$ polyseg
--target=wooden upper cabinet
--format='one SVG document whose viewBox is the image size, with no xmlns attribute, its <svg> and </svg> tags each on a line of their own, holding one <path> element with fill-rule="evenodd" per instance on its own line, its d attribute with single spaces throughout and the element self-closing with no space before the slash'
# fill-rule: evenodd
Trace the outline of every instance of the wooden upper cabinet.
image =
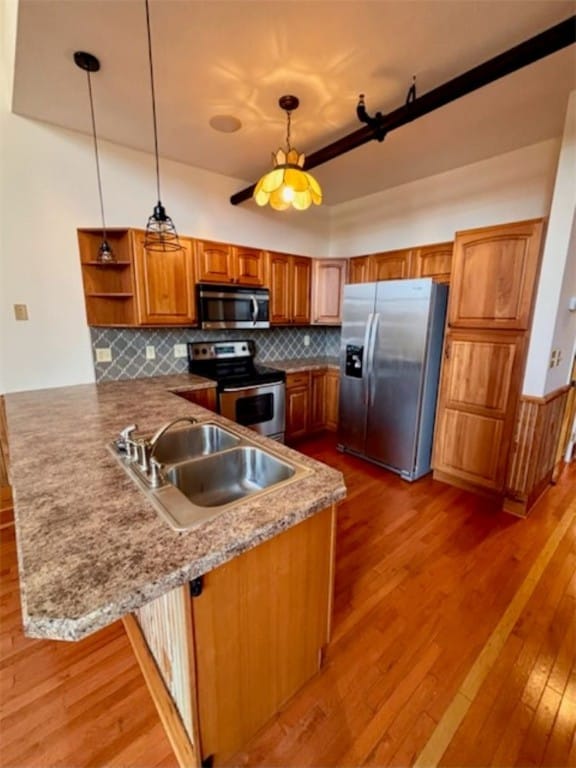
<svg viewBox="0 0 576 768">
<path fill-rule="evenodd" d="M 312 324 L 339 325 L 342 321 L 342 299 L 347 267 L 346 260 L 317 259 L 313 261 L 312 286 L 312 307 L 311 320 Z"/>
<path fill-rule="evenodd" d="M 310 324 L 311 314 L 310 298 L 311 290 L 311 259 L 306 257 L 291 257 L 292 261 L 292 323 L 304 325 Z"/>
<path fill-rule="evenodd" d="M 201 240 L 195 240 L 195 247 L 197 275 L 198 282 L 221 283 L 233 283 L 256 286 L 264 286 L 266 277 L 265 258 L 261 251 L 255 249 Z"/>
<path fill-rule="evenodd" d="M 412 254 L 412 249 L 404 249 L 370 255 L 369 277 L 370 281 L 376 281 L 396 279 L 404 279 L 409 277 L 411 272 Z"/>
<path fill-rule="evenodd" d="M 305 325 L 310 323 L 310 296 L 311 274 L 311 259 L 306 257 L 300 257 L 270 252 L 269 257 L 268 272 L 270 292 L 270 324 L 300 324 Z"/>
<path fill-rule="evenodd" d="M 455 327 L 507 329 L 529 329 L 536 282 L 539 268 L 543 227 L 542 219 L 522 222 L 457 233 L 454 245 L 451 291 L 448 313 L 450 326 Z"/>
<path fill-rule="evenodd" d="M 450 282 L 453 247 L 453 242 L 448 242 L 434 245 L 430 245 L 419 247 L 413 251 L 411 277 L 421 278 L 430 277 L 439 282 L 446 283 Z"/>
<path fill-rule="evenodd" d="M 266 257 L 262 252 L 256 249 L 244 247 L 234 246 L 233 251 L 235 271 L 235 281 L 239 284 L 243 285 L 263 287 L 267 282 L 266 267 Z"/>
<path fill-rule="evenodd" d="M 269 253 L 269 260 L 270 313 L 270 320 L 271 324 L 288 324 L 291 320 L 291 299 L 290 258 L 288 255 L 276 253 Z"/>
<path fill-rule="evenodd" d="M 369 270 L 369 256 L 361 256 L 350 258 L 348 264 L 348 274 L 347 283 L 362 283 L 370 281 Z"/>
<path fill-rule="evenodd" d="M 448 330 L 446 337 L 436 429 L 435 433 L 433 462 L 434 470 L 460 479 L 468 484 L 499 492 L 503 491 L 515 417 L 515 411 L 525 358 L 525 334 L 518 332 Z"/>
<path fill-rule="evenodd" d="M 192 240 L 180 236 L 181 249 L 173 252 L 155 252 L 144 249 L 144 233 L 133 232 L 133 241 L 135 257 L 136 278 L 138 287 L 138 324 L 161 325 L 192 325 L 195 321 L 193 254 Z"/>
</svg>

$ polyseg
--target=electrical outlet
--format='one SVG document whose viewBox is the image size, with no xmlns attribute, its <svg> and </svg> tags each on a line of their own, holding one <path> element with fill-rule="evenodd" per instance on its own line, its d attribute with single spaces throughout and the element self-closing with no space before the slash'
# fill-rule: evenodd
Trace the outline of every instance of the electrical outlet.
<svg viewBox="0 0 576 768">
<path fill-rule="evenodd" d="M 14 304 L 14 313 L 16 321 L 26 321 L 29 319 L 28 315 L 27 304 Z"/>
<path fill-rule="evenodd" d="M 174 357 L 177 358 L 182 358 L 187 357 L 187 348 L 186 344 L 175 344 L 174 347 Z"/>
<path fill-rule="evenodd" d="M 96 362 L 102 363 L 105 362 L 112 362 L 112 357 L 111 348 L 96 348 L 95 350 L 96 358 Z"/>
<path fill-rule="evenodd" d="M 304 346 L 308 347 L 309 345 L 310 347 L 310 337 L 307 333 L 304 337 L 303 342 Z"/>
<path fill-rule="evenodd" d="M 153 346 L 146 346 L 145 351 L 146 359 L 149 360 L 154 360 L 156 357 L 155 347 Z"/>
</svg>

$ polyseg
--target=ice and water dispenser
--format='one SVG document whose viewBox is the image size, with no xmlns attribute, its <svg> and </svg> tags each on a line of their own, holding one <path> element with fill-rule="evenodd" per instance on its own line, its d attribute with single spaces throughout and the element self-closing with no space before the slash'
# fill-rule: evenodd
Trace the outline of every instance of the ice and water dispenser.
<svg viewBox="0 0 576 768">
<path fill-rule="evenodd" d="M 352 345 L 346 345 L 345 366 L 345 372 L 346 376 L 358 378 L 362 378 L 363 372 L 363 353 L 364 349 L 363 346 Z"/>
</svg>

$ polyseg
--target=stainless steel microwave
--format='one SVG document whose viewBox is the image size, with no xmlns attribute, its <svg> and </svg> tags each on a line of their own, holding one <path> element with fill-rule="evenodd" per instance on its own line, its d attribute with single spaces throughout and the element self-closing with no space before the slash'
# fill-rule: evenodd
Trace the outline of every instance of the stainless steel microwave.
<svg viewBox="0 0 576 768">
<path fill-rule="evenodd" d="M 196 285 L 199 326 L 204 329 L 234 329 L 269 328 L 269 290 L 265 288 L 200 283 Z"/>
</svg>

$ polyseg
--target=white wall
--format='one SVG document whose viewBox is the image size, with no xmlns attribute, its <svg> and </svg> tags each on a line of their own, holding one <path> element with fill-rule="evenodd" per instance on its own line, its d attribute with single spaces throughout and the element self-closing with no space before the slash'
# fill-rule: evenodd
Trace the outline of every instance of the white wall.
<svg viewBox="0 0 576 768">
<path fill-rule="evenodd" d="M 573 91 L 569 100 L 546 238 L 534 315 L 523 390 L 527 395 L 542 396 L 557 389 L 569 381 L 576 334 L 576 312 L 569 313 L 568 298 L 576 295 L 576 256 L 574 240 L 574 223 L 576 207 L 576 91 Z M 548 368 L 552 350 L 561 350 L 561 365 Z"/>
<path fill-rule="evenodd" d="M 560 141 L 554 139 L 519 149 L 496 157 L 403 185 L 333 207 L 331 211 L 331 256 L 349 256 L 452 240 L 456 231 L 544 216 L 549 212 L 560 145 Z"/>
<path fill-rule="evenodd" d="M 4 153 L 0 180 L 5 202 L 0 241 L 0 391 L 6 392 L 89 382 L 94 379 L 89 334 L 85 318 L 76 232 L 76 227 L 99 226 L 99 212 L 93 148 L 90 137 L 9 114 L 4 107 L 0 116 Z M 280 217 L 272 211 L 260 209 L 250 202 L 233 208 L 228 197 L 247 183 L 168 161 L 161 161 L 162 200 L 181 234 L 317 256 L 327 255 L 329 223 L 326 209 L 313 210 L 299 217 L 298 212 Z M 102 141 L 100 152 L 107 225 L 144 227 L 155 201 L 154 163 L 151 156 Z M 28 323 L 14 320 L 13 303 L 27 303 L 30 317 Z"/>
</svg>

